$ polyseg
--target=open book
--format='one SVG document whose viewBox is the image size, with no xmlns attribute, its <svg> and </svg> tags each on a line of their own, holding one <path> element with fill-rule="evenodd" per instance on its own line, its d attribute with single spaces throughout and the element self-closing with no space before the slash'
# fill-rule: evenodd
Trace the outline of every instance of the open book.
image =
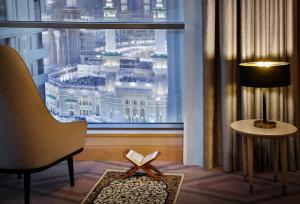
<svg viewBox="0 0 300 204">
<path fill-rule="evenodd" d="M 138 166 L 142 166 L 150 161 L 151 161 L 157 157 L 159 153 L 159 151 L 156 151 L 144 157 L 144 156 L 138 153 L 133 150 L 128 150 L 130 151 L 126 154 L 126 158 L 127 158 Z"/>
</svg>

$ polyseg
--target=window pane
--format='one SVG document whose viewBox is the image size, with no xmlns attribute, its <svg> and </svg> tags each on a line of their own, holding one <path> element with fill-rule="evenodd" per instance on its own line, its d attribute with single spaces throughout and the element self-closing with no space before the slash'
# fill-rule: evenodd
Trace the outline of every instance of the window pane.
<svg viewBox="0 0 300 204">
<path fill-rule="evenodd" d="M 0 12 L 6 2 L 6 16 L 4 12 L 1 12 L 0 19 L 23 21 L 67 21 L 100 22 L 104 21 L 115 22 L 153 22 L 157 21 L 162 22 L 172 21 L 177 22 L 183 22 L 183 0 L 30 0 L 26 1 L 20 0 L 9 1 L 5 0 L 0 0 Z"/>
<path fill-rule="evenodd" d="M 110 29 L 106 30 L 78 29 L 39 29 L 1 28 L 0 33 L 0 43 L 7 44 L 17 49 L 24 59 L 42 96 L 45 100 L 46 105 L 55 118 L 61 121 L 69 121 L 85 119 L 90 122 L 109 123 L 119 122 L 130 123 L 153 123 L 182 122 L 181 96 L 182 85 L 181 81 L 182 73 L 182 46 L 183 31 L 179 30 L 116 30 Z"/>
</svg>

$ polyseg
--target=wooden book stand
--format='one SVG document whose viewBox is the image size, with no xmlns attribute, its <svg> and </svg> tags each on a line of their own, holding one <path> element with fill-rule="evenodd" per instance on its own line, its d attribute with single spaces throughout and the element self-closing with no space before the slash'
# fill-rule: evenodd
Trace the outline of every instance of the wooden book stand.
<svg viewBox="0 0 300 204">
<path fill-rule="evenodd" d="M 162 179 L 163 173 L 161 172 L 156 168 L 150 164 L 153 161 L 157 159 L 160 154 L 160 152 L 158 152 L 157 156 L 143 165 L 141 166 L 139 166 L 126 157 L 126 156 L 130 150 L 126 150 L 123 152 L 123 156 L 134 165 L 133 167 L 128 170 L 125 174 L 121 176 L 121 179 L 125 179 L 135 174 L 137 170 L 141 169 L 145 171 L 146 173 L 157 181 L 161 181 Z M 154 172 L 158 173 L 157 174 L 157 175 L 153 173 Z"/>
</svg>

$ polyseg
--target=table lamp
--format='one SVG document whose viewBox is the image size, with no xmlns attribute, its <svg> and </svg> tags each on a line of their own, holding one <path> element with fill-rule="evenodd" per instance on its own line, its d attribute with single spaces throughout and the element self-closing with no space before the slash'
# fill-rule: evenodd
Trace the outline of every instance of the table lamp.
<svg viewBox="0 0 300 204">
<path fill-rule="evenodd" d="M 277 124 L 273 121 L 268 121 L 266 113 L 266 105 L 265 88 L 282 87 L 290 85 L 290 64 L 286 62 L 249 62 L 247 63 L 243 63 L 239 64 L 239 69 L 240 85 L 243 86 L 250 87 L 263 88 L 263 105 L 262 107 L 263 119 L 254 121 L 254 126 L 260 128 L 275 128 Z"/>
</svg>

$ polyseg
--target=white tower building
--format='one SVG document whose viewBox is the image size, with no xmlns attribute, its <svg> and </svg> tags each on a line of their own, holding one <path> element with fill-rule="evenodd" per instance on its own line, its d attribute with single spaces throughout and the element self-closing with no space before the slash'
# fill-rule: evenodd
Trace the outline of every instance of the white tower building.
<svg viewBox="0 0 300 204">
<path fill-rule="evenodd" d="M 151 56 L 153 60 L 153 70 L 155 73 L 155 81 L 154 96 L 156 99 L 156 122 L 166 122 L 166 108 L 165 110 L 167 100 L 168 90 L 168 80 L 167 53 L 167 49 L 166 30 L 155 30 L 155 50 L 153 55 Z M 163 4 L 162 0 L 156 0 L 155 8 L 154 6 L 153 11 L 153 15 L 154 21 L 158 22 L 166 20 L 166 9 Z"/>
<path fill-rule="evenodd" d="M 62 68 L 64 66 L 76 64 L 80 62 L 80 40 L 79 42 L 80 37 L 80 33 L 78 30 L 74 29 L 62 29 L 60 33 L 59 52 L 59 64 Z M 65 21 L 73 21 L 80 20 L 80 9 L 78 8 L 76 0 L 67 0 L 65 6 L 62 10 L 62 19 Z"/>
<path fill-rule="evenodd" d="M 117 51 L 116 35 L 116 31 L 113 29 L 107 29 L 105 30 L 106 34 L 106 42 L 105 51 L 102 53 L 104 61 L 104 65 L 106 72 L 106 79 L 105 83 L 106 87 L 106 91 L 110 93 L 114 93 L 114 84 L 116 81 L 116 75 L 120 65 L 119 58 L 121 54 Z M 116 17 L 117 11 L 115 8 L 112 0 L 106 0 L 106 3 L 104 9 L 103 7 L 104 19 L 108 21 L 112 21 L 116 20 Z"/>
<path fill-rule="evenodd" d="M 77 1 L 75 0 L 66 0 L 66 2 L 65 6 L 62 10 L 63 20 L 66 21 L 70 20 L 72 21 L 77 20 L 81 18 L 80 11 L 79 7 L 78 9 Z"/>
<path fill-rule="evenodd" d="M 143 6 L 144 12 L 145 14 L 149 14 L 150 12 L 150 0 L 143 0 L 143 4 L 144 2 Z"/>
<path fill-rule="evenodd" d="M 70 7 L 69 8 L 73 7 L 77 7 L 77 3 L 76 0 L 67 0 L 66 5 L 66 7 Z"/>
<path fill-rule="evenodd" d="M 158 55 L 167 55 L 167 45 L 166 34 L 166 30 L 155 30 L 155 54 Z M 162 0 L 156 0 L 156 3 L 154 8 L 153 9 L 153 15 L 154 21 L 158 22 L 165 21 L 166 19 L 166 9 L 163 4 Z"/>
<path fill-rule="evenodd" d="M 121 0 L 121 12 L 127 12 L 128 10 L 128 4 L 127 0 Z"/>
</svg>

